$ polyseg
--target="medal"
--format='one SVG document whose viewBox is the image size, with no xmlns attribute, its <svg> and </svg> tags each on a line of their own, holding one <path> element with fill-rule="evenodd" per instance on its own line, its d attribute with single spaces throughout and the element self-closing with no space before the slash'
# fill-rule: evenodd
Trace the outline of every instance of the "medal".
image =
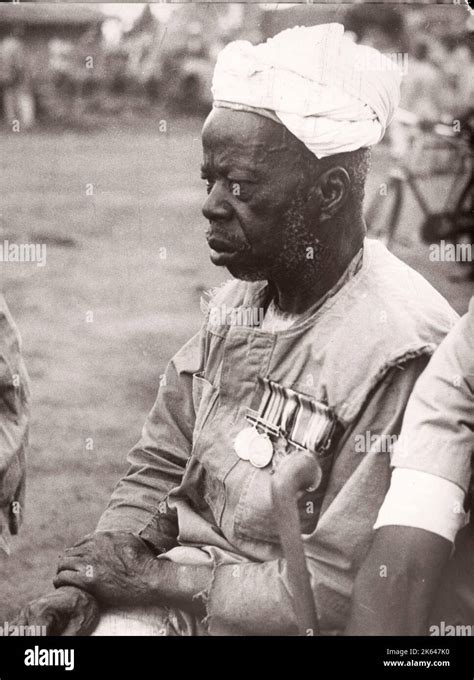
<svg viewBox="0 0 474 680">
<path fill-rule="evenodd" d="M 262 382 L 264 387 L 258 410 L 251 408 L 247 409 L 246 420 L 251 424 L 240 431 L 234 440 L 234 450 L 239 458 L 250 462 L 255 467 L 264 469 L 270 462 L 275 468 L 283 458 L 296 448 L 312 452 L 317 455 L 324 455 L 331 443 L 337 420 L 332 410 L 324 403 L 264 378 Z"/>
<path fill-rule="evenodd" d="M 234 442 L 234 449 L 240 459 L 248 461 L 254 466 L 259 468 L 263 468 L 271 462 L 273 455 L 273 445 L 268 435 L 260 433 L 255 427 L 246 427 L 237 436 Z"/>
<path fill-rule="evenodd" d="M 281 389 L 265 379 L 264 384 L 264 391 L 258 411 L 249 410 L 246 417 L 248 421 L 252 423 L 252 427 L 247 427 L 238 434 L 234 443 L 234 449 L 239 457 L 243 460 L 248 460 L 255 467 L 264 469 L 273 459 L 273 444 L 269 434 L 277 437 L 279 432 L 278 423 L 284 404 L 284 395 Z"/>
<path fill-rule="evenodd" d="M 252 439 L 251 444 L 250 460 L 251 464 L 258 468 L 264 468 L 271 462 L 273 455 L 273 445 L 268 435 L 257 433 L 257 436 Z"/>
<path fill-rule="evenodd" d="M 249 426 L 240 431 L 236 437 L 234 444 L 234 449 L 238 457 L 243 460 L 250 460 L 250 446 L 252 440 L 258 433 L 255 427 L 251 427 Z"/>
</svg>

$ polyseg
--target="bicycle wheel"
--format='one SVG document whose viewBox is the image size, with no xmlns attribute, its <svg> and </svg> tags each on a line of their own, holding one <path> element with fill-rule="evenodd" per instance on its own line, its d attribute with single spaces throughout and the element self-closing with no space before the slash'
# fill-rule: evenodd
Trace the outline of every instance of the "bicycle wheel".
<svg viewBox="0 0 474 680">
<path fill-rule="evenodd" d="M 381 184 L 375 195 L 372 199 L 366 212 L 366 221 L 369 235 L 382 241 L 389 248 L 393 245 L 399 223 L 403 197 L 403 180 L 399 177 L 391 176 L 386 184 Z"/>
</svg>

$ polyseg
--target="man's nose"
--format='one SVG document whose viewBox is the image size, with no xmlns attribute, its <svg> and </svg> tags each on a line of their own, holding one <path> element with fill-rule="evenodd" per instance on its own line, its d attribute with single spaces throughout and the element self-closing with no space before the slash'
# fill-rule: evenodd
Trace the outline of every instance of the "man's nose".
<svg viewBox="0 0 474 680">
<path fill-rule="evenodd" d="M 217 181 L 214 184 L 203 205 L 202 210 L 203 215 L 210 221 L 225 221 L 231 218 L 232 214 L 232 208 L 227 199 L 226 189 L 221 182 Z"/>
</svg>

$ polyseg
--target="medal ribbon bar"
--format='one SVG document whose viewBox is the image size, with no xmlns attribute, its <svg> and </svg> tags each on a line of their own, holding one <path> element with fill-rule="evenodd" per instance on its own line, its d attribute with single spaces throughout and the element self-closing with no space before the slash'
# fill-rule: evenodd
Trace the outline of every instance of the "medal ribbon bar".
<svg viewBox="0 0 474 680">
<path fill-rule="evenodd" d="M 282 435 L 292 444 L 298 448 L 316 453 L 322 453 L 329 447 L 333 433 L 337 423 L 337 419 L 333 411 L 328 406 L 309 397 L 267 379 L 263 379 L 264 390 L 258 410 L 248 409 L 246 419 L 255 426 L 262 428 L 265 432 L 276 437 Z"/>
</svg>

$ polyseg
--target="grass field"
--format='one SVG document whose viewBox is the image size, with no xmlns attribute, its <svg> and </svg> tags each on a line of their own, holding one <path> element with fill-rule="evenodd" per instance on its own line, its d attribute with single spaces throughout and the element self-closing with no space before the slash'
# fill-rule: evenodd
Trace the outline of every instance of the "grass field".
<svg viewBox="0 0 474 680">
<path fill-rule="evenodd" d="M 93 528 L 117 480 L 126 468 L 125 454 L 138 438 L 145 415 L 153 403 L 159 379 L 169 358 L 200 325 L 199 292 L 222 281 L 227 275 L 210 264 L 203 234 L 205 223 L 199 209 L 204 193 L 199 176 L 200 152 L 200 123 L 196 121 L 168 122 L 167 131 L 111 127 L 98 133 L 2 133 L 0 240 L 47 243 L 47 265 L 3 263 L 0 268 L 3 292 L 22 333 L 24 354 L 33 387 L 26 521 L 9 558 L 0 557 L 0 621 L 9 620 L 18 606 L 49 588 L 58 553 Z M 427 249 L 416 242 L 399 253 L 428 277 L 462 314 L 467 307 L 471 284 L 450 281 L 454 266 L 429 263 Z M 369 194 L 382 179 L 383 156 L 376 156 Z M 409 234 L 418 221 L 412 205 L 407 204 L 404 231 Z M 433 202 L 439 193 L 432 187 Z"/>
</svg>

